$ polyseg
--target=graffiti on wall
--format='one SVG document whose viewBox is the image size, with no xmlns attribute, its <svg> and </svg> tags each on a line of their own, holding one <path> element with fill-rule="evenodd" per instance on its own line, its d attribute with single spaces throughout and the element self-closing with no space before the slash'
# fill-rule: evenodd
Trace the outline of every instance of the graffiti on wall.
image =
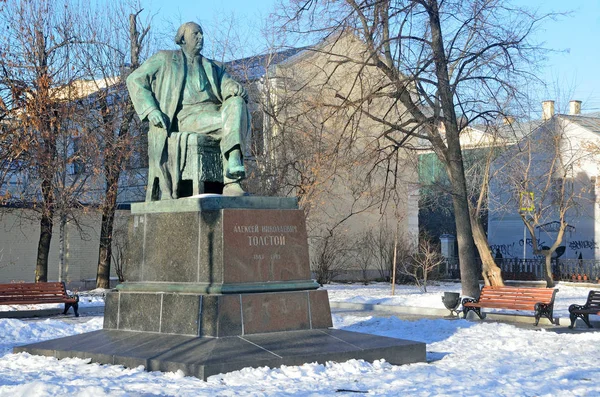
<svg viewBox="0 0 600 397">
<path fill-rule="evenodd" d="M 597 243 L 596 245 L 595 240 L 591 239 L 593 240 L 578 240 L 570 241 L 569 244 L 569 248 L 572 250 L 576 250 L 591 249 L 593 250 L 597 248 Z"/>
<path fill-rule="evenodd" d="M 533 240 L 529 238 L 527 238 L 526 241 L 527 246 L 529 247 L 533 247 Z M 545 241 L 539 240 L 538 241 L 538 247 L 542 247 L 546 245 Z M 524 241 L 525 240 L 521 239 L 519 241 L 519 246 L 522 247 L 523 247 L 524 243 Z"/>
<path fill-rule="evenodd" d="M 514 253 L 515 244 L 514 242 L 510 244 L 496 244 L 490 245 L 490 249 L 492 253 L 493 254 L 497 254 L 495 253 L 500 252 L 503 256 L 504 257 L 515 257 L 515 251 Z"/>
<path fill-rule="evenodd" d="M 493 244 L 489 246 L 493 255 L 497 255 L 498 251 L 504 258 L 520 258 L 523 254 L 523 245 L 525 244 L 529 247 L 533 247 L 532 239 L 529 238 L 525 240 L 521 239 L 512 243 L 500 244 Z M 572 251 L 593 250 L 598 249 L 598 246 L 594 239 L 589 240 L 574 240 L 568 242 L 568 248 Z M 546 245 L 545 241 L 539 241 L 537 246 L 542 247 Z"/>
<path fill-rule="evenodd" d="M 532 239 L 528 238 L 526 240 L 522 239 L 511 243 L 503 244 L 496 244 L 490 245 L 490 249 L 493 254 L 501 253 L 503 257 L 508 258 L 513 258 L 522 257 L 522 248 L 526 243 L 528 247 L 533 247 Z M 540 247 L 545 245 L 545 241 L 538 241 L 538 244 Z"/>
</svg>

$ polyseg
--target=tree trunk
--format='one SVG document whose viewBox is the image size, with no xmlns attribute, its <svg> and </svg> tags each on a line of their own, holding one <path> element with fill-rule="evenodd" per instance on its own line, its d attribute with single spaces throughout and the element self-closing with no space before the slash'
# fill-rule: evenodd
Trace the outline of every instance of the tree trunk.
<svg viewBox="0 0 600 397">
<path fill-rule="evenodd" d="M 446 132 L 447 150 L 442 142 L 434 143 L 434 149 L 440 158 L 444 160 L 451 183 L 460 266 L 462 291 L 463 295 L 478 298 L 480 293 L 475 254 L 475 246 L 471 227 L 469 203 L 461 149 L 459 137 L 459 130 L 453 98 L 454 92 L 450 84 L 448 69 L 448 61 L 444 47 L 439 10 L 437 1 L 430 1 L 425 7 L 429 16 L 429 23 L 431 30 L 431 45 L 436 72 L 438 94 L 443 116 L 443 122 Z"/>
<path fill-rule="evenodd" d="M 490 252 L 487 239 L 482 224 L 476 219 L 471 218 L 471 223 L 475 245 L 476 245 L 482 261 L 482 274 L 485 286 L 505 286 L 501 275 L 501 269 L 496 264 Z"/>
<path fill-rule="evenodd" d="M 58 281 L 63 281 L 63 274 L 65 269 L 66 247 L 66 217 L 64 213 L 61 213 L 60 217 L 59 232 L 59 252 L 58 275 Z"/>
<path fill-rule="evenodd" d="M 40 221 L 40 236 L 39 240 L 35 274 L 35 282 L 48 282 L 48 265 L 49 253 L 52 235 L 53 224 L 52 215 L 48 216 L 45 211 Z"/>
<path fill-rule="evenodd" d="M 451 182 L 452 190 L 452 199 L 455 217 L 455 221 L 462 291 L 462 295 L 478 298 L 480 293 L 479 283 L 479 279 L 475 257 L 475 246 L 471 224 L 471 217 L 466 186 L 466 182 L 462 159 L 462 155 L 457 131 L 452 132 L 447 128 L 447 136 L 448 148 L 445 156 L 447 172 Z"/>
<path fill-rule="evenodd" d="M 102 218 L 97 271 L 96 288 L 102 288 L 106 289 L 110 288 L 110 273 L 112 254 L 112 241 L 113 227 L 115 215 L 118 186 L 118 172 L 114 175 L 115 171 L 113 169 L 112 174 L 107 174 L 107 184 L 105 192 L 105 202 L 102 209 Z"/>
<path fill-rule="evenodd" d="M 48 282 L 48 264 L 50 247 L 53 230 L 54 202 L 54 193 L 52 187 L 52 182 L 48 179 L 44 179 L 42 183 L 43 209 L 40 221 L 40 236 L 38 244 L 38 248 L 35 275 L 35 282 Z"/>
<path fill-rule="evenodd" d="M 550 254 L 544 255 L 545 259 L 545 274 L 544 276 L 547 284 L 547 288 L 554 288 L 555 284 L 552 276 L 551 259 L 552 252 L 548 253 Z"/>
<path fill-rule="evenodd" d="M 457 236 L 459 261 L 460 266 L 462 293 L 463 295 L 478 298 L 480 293 L 476 262 L 475 257 L 475 248 L 470 222 L 470 218 L 468 206 L 466 203 L 466 189 L 465 189 L 463 198 L 453 195 L 453 204 L 455 215 L 455 220 Z"/>
</svg>

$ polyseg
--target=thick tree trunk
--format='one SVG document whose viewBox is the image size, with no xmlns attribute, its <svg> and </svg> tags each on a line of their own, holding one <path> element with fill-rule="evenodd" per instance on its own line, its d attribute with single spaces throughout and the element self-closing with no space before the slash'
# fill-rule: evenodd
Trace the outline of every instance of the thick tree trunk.
<svg viewBox="0 0 600 397">
<path fill-rule="evenodd" d="M 552 276 L 551 259 L 552 252 L 549 253 L 544 255 L 545 259 L 545 274 L 544 276 L 547 284 L 547 288 L 554 288 L 555 284 Z"/>
<path fill-rule="evenodd" d="M 449 161 L 447 165 L 452 182 L 453 192 L 452 197 L 454 210 L 460 267 L 462 292 L 463 295 L 478 298 L 480 292 L 475 255 L 475 247 L 470 219 L 470 212 L 467 199 L 466 183 L 462 166 L 462 161 Z M 460 155 L 460 146 L 459 148 L 459 157 Z"/>
<path fill-rule="evenodd" d="M 483 227 L 480 222 L 476 219 L 471 218 L 471 224 L 473 232 L 473 237 L 482 261 L 482 274 L 485 286 L 505 286 L 501 275 L 501 269 L 496 264 L 490 252 L 487 239 Z"/>
<path fill-rule="evenodd" d="M 453 99 L 454 92 L 450 84 L 448 69 L 448 60 L 445 52 L 438 5 L 437 1 L 432 1 L 425 5 L 429 18 L 431 33 L 431 45 L 436 72 L 438 93 L 443 117 L 443 122 L 446 132 L 447 149 L 442 142 L 434 142 L 434 148 L 439 156 L 444 160 L 452 186 L 452 197 L 454 210 L 461 278 L 462 291 L 463 295 L 477 298 L 480 294 L 475 254 L 475 246 L 471 226 L 470 213 L 462 155 L 459 137 L 459 129 Z"/>
<path fill-rule="evenodd" d="M 35 282 L 48 282 L 48 265 L 49 253 L 52 235 L 53 223 L 52 214 L 47 213 L 51 211 L 44 211 L 40 221 L 40 236 L 38 244 L 38 248 L 36 265 L 35 276 Z"/>
<path fill-rule="evenodd" d="M 110 288 L 110 274 L 112 251 L 112 235 L 114 215 L 114 208 L 112 213 L 105 210 L 103 210 L 100 242 L 99 249 L 99 254 L 97 271 L 96 288 L 102 288 L 106 289 Z"/>
<path fill-rule="evenodd" d="M 107 176 L 107 185 L 105 193 L 105 202 L 103 206 L 99 252 L 96 284 L 96 288 L 110 288 L 110 272 L 112 256 L 112 239 L 113 229 L 116 207 L 119 174 L 117 171 L 117 175 L 112 174 Z"/>
<path fill-rule="evenodd" d="M 67 219 L 64 213 L 61 213 L 60 217 L 59 230 L 59 252 L 58 275 L 58 281 L 63 281 L 63 274 L 65 270 L 66 256 L 66 227 Z"/>
<path fill-rule="evenodd" d="M 42 190 L 43 206 L 42 215 L 40 221 L 40 236 L 38 244 L 38 248 L 35 275 L 35 282 L 48 282 L 48 264 L 50 247 L 53 230 L 54 204 L 54 195 L 52 181 L 49 177 L 42 180 Z"/>
</svg>

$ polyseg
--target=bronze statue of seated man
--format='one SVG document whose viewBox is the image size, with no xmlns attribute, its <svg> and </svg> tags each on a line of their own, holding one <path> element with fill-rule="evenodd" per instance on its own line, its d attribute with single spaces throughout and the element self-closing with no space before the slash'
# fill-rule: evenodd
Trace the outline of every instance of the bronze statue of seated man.
<svg viewBox="0 0 600 397">
<path fill-rule="evenodd" d="M 178 198 L 182 171 L 185 164 L 188 136 L 196 134 L 207 134 L 219 142 L 223 163 L 223 194 L 231 196 L 244 195 L 240 182 L 246 175 L 243 159 L 243 149 L 250 130 L 250 120 L 247 104 L 247 93 L 242 85 L 230 77 L 221 65 L 202 56 L 203 34 L 201 27 L 193 22 L 186 22 L 178 30 L 174 41 L 182 48 L 174 51 L 160 51 L 151 57 L 127 77 L 127 85 L 134 108 L 142 120 L 148 119 L 150 125 L 148 140 L 149 170 L 146 201 Z"/>
</svg>

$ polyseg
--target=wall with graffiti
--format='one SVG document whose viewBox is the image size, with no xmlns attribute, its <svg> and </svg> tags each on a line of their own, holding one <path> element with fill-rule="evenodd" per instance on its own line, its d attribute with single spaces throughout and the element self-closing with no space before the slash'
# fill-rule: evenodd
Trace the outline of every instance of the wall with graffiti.
<svg viewBox="0 0 600 397">
<path fill-rule="evenodd" d="M 490 220 L 488 240 L 492 254 L 498 258 L 524 258 L 531 259 L 536 257 L 533 253 L 533 242 L 528 232 L 524 232 L 523 221 L 511 220 L 496 221 Z M 564 235 L 564 239 L 554 255 L 567 259 L 600 259 L 600 247 L 598 243 L 599 239 L 595 238 L 595 229 L 600 230 L 600 226 L 595 225 L 594 220 L 588 217 L 580 217 L 573 220 L 573 225 Z M 538 230 L 536 236 L 541 247 L 549 247 L 556 240 L 557 230 L 551 230 L 544 231 Z"/>
</svg>

